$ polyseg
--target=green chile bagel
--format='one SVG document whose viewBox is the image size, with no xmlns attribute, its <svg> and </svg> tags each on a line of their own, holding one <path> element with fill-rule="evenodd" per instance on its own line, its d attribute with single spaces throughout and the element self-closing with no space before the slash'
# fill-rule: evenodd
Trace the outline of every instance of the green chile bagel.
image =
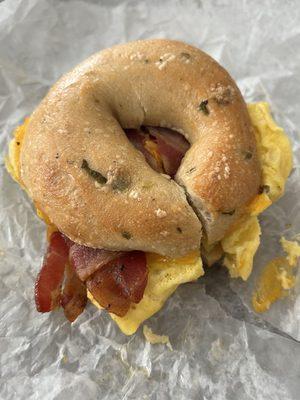
<svg viewBox="0 0 300 400">
<path fill-rule="evenodd" d="M 221 239 L 242 212 L 244 208 L 258 192 L 261 176 L 255 141 L 245 103 L 234 81 L 220 65 L 200 50 L 181 42 L 168 40 L 144 40 L 116 46 L 93 55 L 61 78 L 52 88 L 31 116 L 21 150 L 21 178 L 28 192 L 37 205 L 62 232 L 75 242 L 91 247 L 113 250 L 140 250 L 175 257 L 184 255 L 200 247 L 202 227 L 210 243 Z M 183 134 L 190 144 L 174 180 L 153 170 L 147 163 L 144 157 L 128 140 L 123 129 L 143 126 L 168 127 Z"/>
</svg>

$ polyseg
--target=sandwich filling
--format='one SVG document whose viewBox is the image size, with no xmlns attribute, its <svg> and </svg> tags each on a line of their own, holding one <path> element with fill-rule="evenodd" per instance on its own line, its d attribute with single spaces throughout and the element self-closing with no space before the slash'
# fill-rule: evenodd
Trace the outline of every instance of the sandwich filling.
<svg viewBox="0 0 300 400">
<path fill-rule="evenodd" d="M 48 225 L 49 246 L 36 282 L 36 302 L 38 311 L 46 312 L 62 306 L 66 316 L 70 321 L 74 321 L 85 308 L 87 297 L 97 306 L 106 309 L 125 334 L 133 334 L 141 323 L 160 309 L 179 284 L 198 279 L 203 273 L 200 251 L 179 259 L 173 259 L 139 251 L 117 252 L 91 248 L 74 243 L 56 230 L 47 217 L 37 207 L 37 213 Z M 249 104 L 248 109 L 255 133 L 262 170 L 262 181 L 260 192 L 246 208 L 242 217 L 220 242 L 210 245 L 203 244 L 202 253 L 208 265 L 222 258 L 232 277 L 239 277 L 246 280 L 251 272 L 255 253 L 259 245 L 260 228 L 257 216 L 283 194 L 285 183 L 292 166 L 292 158 L 290 144 L 282 129 L 277 126 L 272 119 L 267 103 Z M 145 127 L 138 130 L 126 130 L 127 137 L 136 148 L 142 152 L 150 166 L 158 172 L 174 176 L 189 145 L 183 136 L 164 128 Z M 10 145 L 9 154 L 6 164 L 8 170 L 14 178 L 26 190 L 22 184 L 20 173 L 20 150 L 28 121 L 15 130 L 15 136 Z"/>
</svg>

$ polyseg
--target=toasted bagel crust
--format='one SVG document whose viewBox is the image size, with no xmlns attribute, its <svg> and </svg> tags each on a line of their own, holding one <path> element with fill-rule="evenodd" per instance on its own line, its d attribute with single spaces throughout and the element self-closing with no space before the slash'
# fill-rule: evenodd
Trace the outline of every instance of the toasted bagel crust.
<svg viewBox="0 0 300 400">
<path fill-rule="evenodd" d="M 226 71 L 202 51 L 180 42 L 165 40 L 146 40 L 113 47 L 93 55 L 59 80 L 31 116 L 21 151 L 21 178 L 33 199 L 59 229 L 74 241 L 93 247 L 115 250 L 137 250 L 150 251 L 173 257 L 184 255 L 200 246 L 201 224 L 178 183 L 184 187 L 198 215 L 204 223 L 210 241 L 218 240 L 237 217 L 242 209 L 257 193 L 260 181 L 260 169 L 257 158 L 255 142 L 245 104 L 237 87 Z M 176 182 L 152 170 L 141 153 L 130 144 L 122 128 L 136 128 L 142 125 L 169 127 L 184 134 L 191 144 L 176 175 Z"/>
</svg>

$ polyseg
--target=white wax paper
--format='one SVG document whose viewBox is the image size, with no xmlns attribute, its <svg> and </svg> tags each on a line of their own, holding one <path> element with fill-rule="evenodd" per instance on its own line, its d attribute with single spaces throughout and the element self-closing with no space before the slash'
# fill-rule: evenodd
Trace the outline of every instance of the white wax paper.
<svg viewBox="0 0 300 400">
<path fill-rule="evenodd" d="M 53 83 L 65 72 L 92 53 L 117 43 L 153 37 L 165 37 L 184 40 L 203 49 L 223 64 L 237 81 L 247 101 L 266 100 L 270 102 L 275 118 L 285 129 L 293 142 L 295 165 L 284 197 L 261 216 L 263 232 L 261 247 L 255 259 L 254 272 L 248 282 L 229 279 L 225 268 L 213 268 L 198 282 L 180 287 L 161 312 L 148 322 L 154 332 L 169 335 L 173 351 L 162 345 L 151 345 L 144 340 L 141 329 L 132 337 L 124 336 L 106 314 L 90 305 L 74 324 L 67 322 L 60 311 L 42 315 L 36 312 L 33 297 L 33 286 L 45 246 L 45 225 L 35 216 L 31 202 L 6 171 L 1 156 L 0 232 L 0 399 L 25 399 L 85 400 L 92 399 L 158 399 L 299 400 L 300 394 L 300 283 L 288 298 L 275 304 L 268 313 L 256 315 L 249 306 L 255 278 L 266 261 L 279 253 L 278 239 L 283 233 L 288 239 L 300 231 L 299 127 L 300 123 L 300 5 L 298 1 L 229 1 L 222 0 L 204 1 L 130 1 L 110 0 L 102 1 L 8 0 L 0 3 L 0 133 L 1 155 L 5 154 L 13 130 L 36 106 Z"/>
</svg>

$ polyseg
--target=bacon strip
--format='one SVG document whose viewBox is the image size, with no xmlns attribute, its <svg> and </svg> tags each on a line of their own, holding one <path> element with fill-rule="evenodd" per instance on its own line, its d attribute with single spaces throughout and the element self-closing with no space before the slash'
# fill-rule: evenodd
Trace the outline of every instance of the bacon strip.
<svg viewBox="0 0 300 400">
<path fill-rule="evenodd" d="M 138 251 L 125 253 L 118 258 L 112 261 L 100 269 L 90 278 L 86 282 L 88 290 L 90 291 L 95 299 L 102 307 L 115 314 L 122 317 L 127 313 L 131 302 L 138 303 L 142 298 L 147 283 L 148 275 L 145 253 Z"/>
<path fill-rule="evenodd" d="M 174 177 L 180 165 L 181 161 L 189 147 L 189 144 L 185 138 L 179 133 L 167 128 L 143 127 L 139 129 L 127 129 L 126 134 L 131 143 L 140 151 L 142 152 L 146 160 L 151 167 L 158 172 L 167 174 Z M 153 153 L 149 149 L 145 143 L 150 140 L 157 145 L 157 151 L 161 159 L 160 163 Z"/>
<path fill-rule="evenodd" d="M 77 244 L 73 242 L 70 248 L 70 255 L 69 253 L 70 260 L 75 269 L 77 274 L 82 281 L 85 281 L 86 279 L 100 268 L 114 259 L 120 256 L 123 252 L 117 252 L 109 251 L 101 249 L 97 249 L 91 248 Z"/>
<path fill-rule="evenodd" d="M 155 156 L 145 147 L 146 141 L 147 139 L 150 140 L 149 136 L 146 131 L 144 131 L 141 129 L 129 129 L 125 130 L 127 136 L 129 140 L 144 156 L 148 164 L 156 171 L 160 173 L 164 173 L 165 172 L 163 168 L 162 162 L 158 162 Z"/>
<path fill-rule="evenodd" d="M 42 268 L 36 280 L 35 289 L 35 297 L 37 310 L 41 312 L 48 312 L 57 307 L 62 306 L 67 319 L 72 322 L 81 314 L 85 307 L 87 300 L 86 285 L 98 303 L 103 307 L 120 316 L 124 316 L 128 310 L 131 302 L 137 303 L 141 301 L 147 282 L 148 274 L 145 253 L 140 251 L 124 252 L 114 252 L 90 248 L 76 244 L 59 232 L 54 232 L 50 237 L 47 252 L 43 262 Z M 62 291 L 63 279 L 65 278 L 64 286 Z"/>
<path fill-rule="evenodd" d="M 115 252 L 90 248 L 76 244 L 59 232 L 55 232 L 51 235 L 49 246 L 42 267 L 35 284 L 35 298 L 37 310 L 41 312 L 48 312 L 62 304 L 66 316 L 72 323 L 84 309 L 86 302 L 86 290 L 84 285 L 81 281 L 86 282 L 88 288 L 100 305 L 120 316 L 124 316 L 128 310 L 131 302 L 138 303 L 142 298 L 147 282 L 147 271 L 145 254 L 141 252 Z M 133 145 L 144 155 L 146 160 L 152 168 L 158 172 L 174 176 L 189 145 L 183 136 L 176 132 L 166 128 L 143 127 L 139 129 L 127 129 L 126 134 Z M 61 289 L 65 273 L 66 279 L 62 295 Z M 72 266 L 65 267 L 68 263 L 68 257 Z"/>
<path fill-rule="evenodd" d="M 138 251 L 133 251 L 131 252 L 125 253 L 114 263 L 115 267 L 114 274 L 114 278 L 116 282 L 122 289 L 123 294 L 128 297 L 131 301 L 135 303 L 139 303 L 142 299 L 147 284 L 148 276 L 148 272 L 146 262 L 146 256 L 144 252 Z"/>
<path fill-rule="evenodd" d="M 87 301 L 87 297 L 86 286 L 81 281 L 78 277 L 73 266 L 68 264 L 67 263 L 65 271 L 65 281 L 60 303 L 64 309 L 64 313 L 67 319 L 71 322 L 75 321 L 78 316 L 84 311 Z"/>
<path fill-rule="evenodd" d="M 158 147 L 158 151 L 162 159 L 164 169 L 166 173 L 172 177 L 175 175 L 185 154 L 189 147 L 189 144 L 185 138 L 180 134 L 169 129 L 165 128 L 156 128 L 148 127 L 150 135 L 156 139 Z"/>
<path fill-rule="evenodd" d="M 63 282 L 65 267 L 68 261 L 69 248 L 63 236 L 58 232 L 54 232 L 51 236 L 47 252 L 44 258 L 41 270 L 37 277 L 35 284 L 35 297 L 36 307 L 39 312 L 48 312 L 59 306 L 61 289 L 62 282 Z"/>
</svg>

